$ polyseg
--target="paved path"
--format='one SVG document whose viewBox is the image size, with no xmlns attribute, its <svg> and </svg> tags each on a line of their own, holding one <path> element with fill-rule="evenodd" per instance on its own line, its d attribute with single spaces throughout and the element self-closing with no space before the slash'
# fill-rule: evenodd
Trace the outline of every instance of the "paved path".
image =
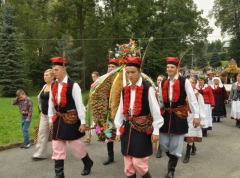
<svg viewBox="0 0 240 178">
<path fill-rule="evenodd" d="M 224 119 L 219 123 L 213 123 L 213 131 L 209 131 L 209 136 L 203 139 L 203 143 L 197 143 L 197 154 L 190 157 L 190 161 L 187 165 L 182 163 L 183 158 L 180 158 L 176 169 L 175 178 L 240 178 L 240 171 L 239 167 L 240 163 L 240 138 L 239 140 L 240 130 L 235 126 L 235 122 L 228 117 Z M 34 145 L 29 149 L 24 149 L 16 148 L 0 152 L 0 178 L 54 178 L 54 163 L 50 158 L 43 161 L 34 162 L 30 159 L 34 151 Z M 123 159 L 120 150 L 120 144 L 116 142 L 115 145 L 115 162 L 105 167 L 102 163 L 105 159 L 107 155 L 105 143 L 96 142 L 96 135 L 90 144 L 87 144 L 87 148 L 90 156 L 93 159 L 94 163 L 91 174 L 85 177 L 90 178 L 125 178 L 123 170 Z M 83 167 L 82 161 L 75 158 L 69 146 L 65 163 L 65 174 L 66 178 L 76 178 L 83 177 L 81 174 Z M 159 159 L 155 158 L 155 152 L 149 162 L 151 174 L 153 178 L 164 178 L 167 171 L 167 156 L 163 153 L 163 157 Z M 48 153 L 50 157 L 51 153 L 51 141 L 48 144 Z M 183 156 L 185 153 L 186 143 L 184 143 Z M 230 107 L 228 106 L 228 113 L 230 113 Z"/>
</svg>

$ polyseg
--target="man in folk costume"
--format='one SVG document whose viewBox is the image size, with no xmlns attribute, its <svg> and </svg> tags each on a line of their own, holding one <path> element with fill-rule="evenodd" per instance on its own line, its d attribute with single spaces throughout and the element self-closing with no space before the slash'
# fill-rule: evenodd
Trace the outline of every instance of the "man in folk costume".
<svg viewBox="0 0 240 178">
<path fill-rule="evenodd" d="M 93 162 L 88 155 L 86 148 L 80 138 L 84 136 L 86 128 L 85 123 L 85 110 L 82 101 L 81 89 L 77 83 L 71 79 L 67 77 L 65 67 L 66 59 L 61 57 L 55 57 L 51 59 L 53 64 L 52 68 L 56 81 L 51 85 L 48 114 L 49 118 L 49 126 L 50 130 L 53 130 L 52 146 L 53 150 L 52 158 L 55 162 L 55 170 L 56 178 L 64 178 L 64 161 L 66 158 L 66 140 L 69 143 L 76 157 L 82 159 L 84 166 L 84 168 L 80 175 L 88 175 L 91 171 L 91 167 L 93 166 Z"/>
<path fill-rule="evenodd" d="M 113 162 L 114 162 L 114 140 L 110 139 L 107 139 L 106 137 L 105 141 L 107 144 L 107 148 L 108 156 L 107 160 L 103 162 L 103 165 L 107 165 Z M 109 59 L 108 68 L 108 73 L 104 75 L 106 75 L 117 68 L 118 66 L 119 68 L 119 63 L 118 59 L 111 58 Z M 107 106 L 105 107 L 109 107 L 109 103 L 110 91 L 106 93 L 106 104 Z"/>
<path fill-rule="evenodd" d="M 211 85 L 215 85 L 214 84 L 213 80 L 212 80 L 215 74 L 215 73 L 210 70 L 208 71 L 207 72 L 207 84 L 211 86 Z"/>
<path fill-rule="evenodd" d="M 168 79 L 161 82 L 161 87 L 159 92 L 160 98 L 160 105 L 162 113 L 164 120 L 164 124 L 160 130 L 160 143 L 162 150 L 166 153 L 169 158 L 168 167 L 168 172 L 165 178 L 173 178 L 176 166 L 177 166 L 178 158 L 182 156 L 182 151 L 184 136 L 188 131 L 187 113 L 189 108 L 186 105 L 186 97 L 188 97 L 189 106 L 191 110 L 194 115 L 193 123 L 194 127 L 198 127 L 200 123 L 199 116 L 199 106 L 191 85 L 188 79 L 181 77 L 178 73 L 178 69 L 180 62 L 177 57 L 167 57 L 167 69 Z"/>
<path fill-rule="evenodd" d="M 130 80 L 130 84 L 123 88 L 118 109 L 114 120 L 117 130 L 116 140 L 119 141 L 121 140 L 121 150 L 124 157 L 124 171 L 128 178 L 136 178 L 136 173 L 138 173 L 144 178 L 152 178 L 149 172 L 148 161 L 153 152 L 152 143 L 156 143 L 159 138 L 159 129 L 163 124 L 163 119 L 160 113 L 159 105 L 156 98 L 154 89 L 146 82 L 142 79 L 140 70 L 141 62 L 140 57 L 135 56 L 133 57 L 126 57 L 125 61 L 126 63 L 126 68 L 125 68 L 127 76 Z"/>
</svg>

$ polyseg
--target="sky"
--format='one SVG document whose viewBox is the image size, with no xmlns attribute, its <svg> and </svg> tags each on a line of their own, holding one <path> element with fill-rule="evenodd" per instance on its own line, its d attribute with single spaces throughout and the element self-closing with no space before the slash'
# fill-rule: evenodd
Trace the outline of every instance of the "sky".
<svg viewBox="0 0 240 178">
<path fill-rule="evenodd" d="M 208 17 L 209 22 L 209 26 L 211 26 L 212 27 L 214 31 L 213 31 L 211 35 L 210 33 L 207 39 L 210 41 L 214 41 L 219 39 L 223 41 L 223 40 L 227 40 L 230 38 L 227 35 L 223 36 L 221 36 L 221 32 L 220 28 L 219 28 L 214 25 L 215 21 L 215 19 L 214 18 L 210 19 Z M 197 5 L 198 9 L 198 10 L 202 10 L 204 11 L 202 15 L 206 19 L 209 12 L 212 8 L 214 3 L 214 0 L 194 0 L 194 3 Z"/>
</svg>

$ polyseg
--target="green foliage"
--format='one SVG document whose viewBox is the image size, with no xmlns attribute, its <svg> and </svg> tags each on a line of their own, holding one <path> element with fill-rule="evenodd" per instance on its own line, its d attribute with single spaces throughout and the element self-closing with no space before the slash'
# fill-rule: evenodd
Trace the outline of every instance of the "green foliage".
<svg viewBox="0 0 240 178">
<path fill-rule="evenodd" d="M 208 61 L 206 57 L 207 56 L 205 56 L 201 57 L 197 58 L 197 59 L 196 63 L 198 68 L 202 68 L 207 66 L 208 65 Z"/>
<path fill-rule="evenodd" d="M 218 67 L 221 66 L 221 62 L 220 57 L 217 51 L 215 50 L 217 49 L 214 49 L 212 55 L 210 59 L 210 66 L 214 67 Z"/>
<path fill-rule="evenodd" d="M 240 44 L 240 37 L 239 35 L 238 39 L 234 38 L 231 39 L 230 44 L 229 53 L 230 59 L 235 59 L 239 67 L 240 65 L 240 52 L 239 48 Z"/>
<path fill-rule="evenodd" d="M 16 27 L 12 26 L 15 24 L 13 23 L 14 15 L 13 17 L 14 9 L 10 5 L 6 4 L 4 7 L 3 11 L 1 14 L 2 24 L 0 28 L 1 28 L 0 39 L 1 42 L 0 47 L 0 78 L 1 92 L 2 96 L 15 96 L 15 94 L 18 89 L 23 89 L 26 93 L 27 91 L 27 85 L 28 81 L 26 78 L 27 71 L 25 69 L 25 61 L 22 60 L 23 44 L 19 43 L 17 39 L 20 38 L 21 34 L 17 35 L 17 31 Z"/>
<path fill-rule="evenodd" d="M 216 40 L 214 41 L 213 41 L 207 44 L 207 52 L 212 52 L 215 48 L 217 52 L 221 52 L 222 50 L 223 42 L 222 44 L 221 40 Z"/>
<path fill-rule="evenodd" d="M 220 55 L 220 60 L 223 61 L 227 60 L 229 58 L 228 55 L 230 55 L 226 52 L 222 52 L 218 55 Z"/>
<path fill-rule="evenodd" d="M 68 74 L 70 77 L 71 78 L 79 83 L 81 82 L 80 76 L 80 72 L 81 70 L 85 70 L 85 68 L 81 67 L 81 62 L 79 61 L 77 61 L 77 55 L 80 49 L 80 47 L 74 48 L 74 45 L 72 36 L 67 32 L 64 34 L 63 34 L 61 39 L 59 40 L 57 40 L 56 55 L 57 56 L 62 56 L 65 58 L 67 58 L 67 70 Z"/>
<path fill-rule="evenodd" d="M 230 43 L 229 54 L 229 56 L 237 61 L 238 65 L 240 61 L 240 53 L 239 49 L 240 41 L 240 27 L 239 29 L 240 23 L 239 17 L 240 7 L 240 2 L 236 0 L 230 1 L 215 0 L 214 2 L 214 6 L 210 15 L 215 17 L 216 21 L 215 25 L 216 25 L 221 28 L 221 32 L 224 34 L 225 33 L 231 36 L 232 36 Z"/>
<path fill-rule="evenodd" d="M 142 56 L 146 49 L 143 71 L 154 78 L 159 74 L 165 74 L 165 58 L 168 56 L 176 56 L 180 57 L 184 54 L 182 61 L 186 65 L 191 58 L 192 50 L 195 56 L 201 56 L 206 49 L 206 36 L 213 30 L 209 27 L 207 19 L 201 17 L 202 11 L 198 11 L 196 6 L 192 0 L 163 0 L 159 1 L 147 0 L 130 1 L 128 0 L 105 0 L 101 1 L 87 0 L 63 0 L 53 1 L 25 0 L 21 1 L 17 0 L 8 0 L 15 7 L 17 16 L 15 21 L 20 31 L 24 33 L 25 45 L 26 50 L 23 55 L 23 59 L 27 61 L 28 78 L 32 80 L 32 85 L 35 89 L 41 86 L 42 72 L 49 67 L 48 59 L 58 54 L 57 43 L 58 39 L 61 39 L 63 34 L 67 31 L 72 37 L 74 45 L 81 48 L 71 60 L 76 61 L 82 70 L 78 72 L 74 69 L 75 78 L 78 78 L 83 89 L 88 88 L 92 82 L 91 75 L 92 71 L 98 71 L 101 75 L 106 73 L 108 60 L 108 50 L 114 50 L 116 44 L 121 44 L 126 43 L 130 39 L 136 39 L 142 48 Z M 149 44 L 147 51 L 148 40 L 153 35 L 154 41 Z M 39 56 L 33 53 L 38 48 L 40 51 Z M 43 64 L 38 70 L 37 66 L 43 62 Z M 75 65 L 68 68 L 69 73 Z M 37 79 L 33 79 L 35 75 Z"/>
</svg>

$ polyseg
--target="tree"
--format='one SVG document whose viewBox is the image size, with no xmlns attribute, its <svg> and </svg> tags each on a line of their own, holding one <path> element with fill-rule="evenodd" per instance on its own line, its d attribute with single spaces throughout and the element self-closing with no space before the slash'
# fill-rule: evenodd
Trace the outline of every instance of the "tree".
<svg viewBox="0 0 240 178">
<path fill-rule="evenodd" d="M 215 48 L 212 53 L 212 55 L 210 59 L 210 66 L 214 67 L 218 67 L 221 66 L 221 62 L 220 57 L 216 49 L 217 48 Z"/>
<path fill-rule="evenodd" d="M 197 64 L 198 68 L 202 68 L 207 66 L 208 62 L 207 64 L 207 60 L 206 56 L 201 56 L 203 57 L 198 57 L 196 61 L 196 66 Z"/>
<path fill-rule="evenodd" d="M 228 60 L 228 53 L 227 52 L 223 52 L 221 53 L 220 54 L 220 60 L 223 61 Z"/>
<path fill-rule="evenodd" d="M 57 41 L 56 53 L 54 53 L 58 56 L 61 56 L 65 58 L 67 58 L 67 71 L 69 75 L 69 77 L 73 79 L 79 83 L 81 82 L 80 77 L 81 70 L 85 70 L 86 69 L 81 67 L 81 62 L 76 60 L 77 58 L 76 56 L 80 49 L 80 47 L 78 47 L 74 48 L 74 45 L 72 36 L 67 32 L 64 34 L 63 34 L 61 39 Z"/>
<path fill-rule="evenodd" d="M 230 57 L 235 59 L 238 64 L 240 63 L 239 49 L 238 49 L 240 42 L 240 2 L 237 0 L 215 0 L 213 8 L 209 16 L 214 16 L 216 20 L 215 24 L 216 26 L 221 28 L 221 33 L 231 35 L 232 37 L 230 46 L 229 51 L 231 51 L 230 56 Z"/>
<path fill-rule="evenodd" d="M 3 10 L 1 14 L 2 26 L 1 24 L 0 43 L 0 79 L 0 84 L 2 88 L 1 89 L 2 96 L 6 96 L 11 97 L 15 96 L 16 92 L 19 89 L 23 89 L 26 93 L 27 91 L 28 86 L 27 85 L 28 81 L 26 78 L 25 61 L 22 60 L 23 44 L 19 43 L 18 39 L 22 36 L 17 34 L 17 28 L 13 26 L 14 15 L 14 8 L 12 7 L 8 4 L 5 4 Z"/>
<path fill-rule="evenodd" d="M 239 67 L 240 65 L 240 52 L 239 48 L 240 44 L 240 38 L 239 40 L 235 38 L 232 38 L 230 41 L 230 47 L 228 51 L 230 58 L 231 59 L 235 59 L 238 65 Z"/>
</svg>

